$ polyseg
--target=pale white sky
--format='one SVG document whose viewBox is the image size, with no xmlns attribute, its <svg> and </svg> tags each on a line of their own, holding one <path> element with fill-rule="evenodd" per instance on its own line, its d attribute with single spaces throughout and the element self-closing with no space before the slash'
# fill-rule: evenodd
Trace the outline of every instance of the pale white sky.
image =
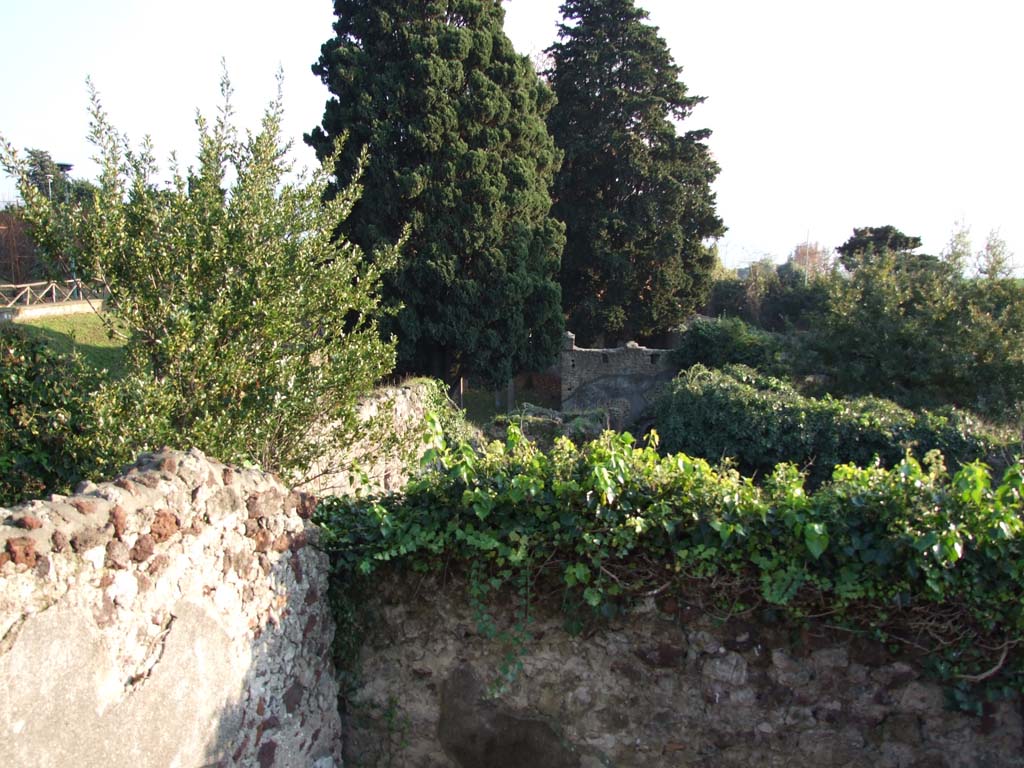
<svg viewBox="0 0 1024 768">
<path fill-rule="evenodd" d="M 730 230 L 720 245 L 727 263 L 737 266 L 767 254 L 780 260 L 807 237 L 834 248 L 857 226 L 891 224 L 924 238 L 927 252 L 942 250 L 956 221 L 968 223 L 978 248 L 989 230 L 997 227 L 1024 266 L 1024 112 L 1019 97 L 1024 51 L 1017 38 L 1024 27 L 1024 4 L 1009 0 L 728 0 L 638 0 L 667 41 L 692 93 L 708 97 L 684 128 L 711 128 L 710 147 L 723 168 L 716 187 L 720 212 Z M 162 159 L 174 148 L 185 162 L 193 157 L 195 108 L 212 115 L 217 105 L 220 58 L 227 59 L 240 123 L 253 129 L 274 89 L 274 74 L 280 64 L 285 72 L 285 132 L 295 140 L 299 162 L 314 162 L 300 136 L 319 122 L 327 92 L 309 70 L 331 30 L 333 8 L 330 0 L 293 0 L 287 4 L 262 0 L 178 0 L 172 3 L 123 0 L 0 0 L 0 70 L 6 74 L 0 100 L 0 132 L 17 146 L 48 149 L 57 161 L 75 163 L 74 175 L 90 177 L 86 76 L 91 75 L 116 126 L 134 139 L 150 134 Z M 559 0 L 507 0 L 507 32 L 521 52 L 540 51 L 554 41 Z M 15 197 L 12 181 L 0 177 L 0 201 Z"/>
</svg>

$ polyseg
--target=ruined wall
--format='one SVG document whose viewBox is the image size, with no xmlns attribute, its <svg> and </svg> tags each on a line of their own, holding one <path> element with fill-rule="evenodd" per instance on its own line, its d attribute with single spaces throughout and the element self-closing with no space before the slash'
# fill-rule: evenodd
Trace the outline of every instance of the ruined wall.
<svg viewBox="0 0 1024 768">
<path fill-rule="evenodd" d="M 423 384 L 414 382 L 406 385 L 379 388 L 359 404 L 358 414 L 362 438 L 354 444 L 338 447 L 329 440 L 323 440 L 323 454 L 312 464 L 308 479 L 299 487 L 320 497 L 331 495 L 344 495 L 353 491 L 357 484 L 362 484 L 366 490 L 381 491 L 399 490 L 408 481 L 410 468 L 417 466 L 424 449 L 423 442 L 424 417 L 427 406 Z M 352 475 L 354 467 L 360 467 L 366 478 L 357 478 Z"/>
<path fill-rule="evenodd" d="M 391 576 L 380 588 L 362 658 L 362 685 L 348 714 L 349 750 L 370 762 L 414 767 L 647 768 L 748 768 L 753 765 L 792 768 L 1008 768 L 1024 766 L 1024 736 L 1019 701 L 992 705 L 981 719 L 945 710 L 942 689 L 925 679 L 916 664 L 889 656 L 881 646 L 815 631 L 801 635 L 784 627 L 734 621 L 720 625 L 669 600 L 651 602 L 630 617 L 576 637 L 566 633 L 561 614 L 537 611 L 522 673 L 507 693 L 492 701 L 485 693 L 502 661 L 505 648 L 480 636 L 463 587 Z"/>
<path fill-rule="evenodd" d="M 77 494 L 0 511 L 0 732 L 4 764 L 26 768 L 49 766 L 159 767 L 238 766 L 325 768 L 340 763 L 340 720 L 336 708 L 337 688 L 328 652 L 334 628 L 326 607 L 326 558 L 312 546 L 316 532 L 306 523 L 314 502 L 303 494 L 291 494 L 271 475 L 224 466 L 194 452 L 144 455 L 128 473 L 114 483 L 80 485 Z"/>
<path fill-rule="evenodd" d="M 645 348 L 631 342 L 624 347 L 609 349 L 584 349 L 575 347 L 575 334 L 565 333 L 560 359 L 562 388 L 561 407 L 562 411 L 581 411 L 597 408 L 608 408 L 612 419 L 612 427 L 620 429 L 633 424 L 647 406 L 654 392 L 674 376 L 675 370 L 669 361 L 670 350 Z"/>
</svg>

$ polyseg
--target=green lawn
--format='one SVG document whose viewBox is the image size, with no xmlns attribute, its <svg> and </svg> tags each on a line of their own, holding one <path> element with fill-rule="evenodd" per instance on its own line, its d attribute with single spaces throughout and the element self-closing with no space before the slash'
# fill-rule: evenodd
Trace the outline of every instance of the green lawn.
<svg viewBox="0 0 1024 768">
<path fill-rule="evenodd" d="M 123 342 L 119 339 L 111 339 L 100 317 L 94 313 L 80 314 L 48 317 L 16 322 L 32 334 L 44 339 L 58 351 L 63 352 L 77 351 L 88 365 L 98 370 L 106 369 L 115 379 L 124 373 L 124 359 Z"/>
</svg>

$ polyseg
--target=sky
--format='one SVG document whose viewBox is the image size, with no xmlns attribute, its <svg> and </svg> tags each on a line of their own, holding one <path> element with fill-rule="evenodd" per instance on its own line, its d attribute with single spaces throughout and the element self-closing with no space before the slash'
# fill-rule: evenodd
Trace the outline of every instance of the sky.
<svg viewBox="0 0 1024 768">
<path fill-rule="evenodd" d="M 941 253 L 957 223 L 969 226 L 976 250 L 995 229 L 1016 256 L 1017 274 L 1024 274 L 1024 110 L 1019 96 L 1024 50 L 1017 39 L 1024 24 L 1024 4 L 1010 0 L 703 0 L 637 0 L 668 44 L 691 94 L 707 97 L 680 128 L 712 130 L 709 146 L 722 169 L 715 185 L 719 212 L 729 230 L 718 245 L 726 265 L 736 267 L 764 257 L 782 261 L 798 243 L 809 240 L 833 248 L 847 239 L 854 227 L 890 224 L 924 239 L 924 252 Z M 149 134 L 161 159 L 174 150 L 183 164 L 195 157 L 195 113 L 216 114 L 222 58 L 231 77 L 238 125 L 256 131 L 262 111 L 275 92 L 275 72 L 284 71 L 285 134 L 295 140 L 295 158 L 307 166 L 315 160 L 300 138 L 320 121 L 328 91 L 309 69 L 332 32 L 333 8 L 331 1 L 187 0 L 165 3 L 129 0 L 0 0 L 0 70 L 6 74 L 0 101 L 0 134 L 17 146 L 47 149 L 56 161 L 74 163 L 73 177 L 92 178 L 86 76 L 91 78 L 114 125 L 135 141 Z M 538 54 L 556 39 L 559 0 L 506 0 L 506 30 L 520 53 Z M 13 181 L 0 175 L 0 201 L 16 198 Z"/>
</svg>

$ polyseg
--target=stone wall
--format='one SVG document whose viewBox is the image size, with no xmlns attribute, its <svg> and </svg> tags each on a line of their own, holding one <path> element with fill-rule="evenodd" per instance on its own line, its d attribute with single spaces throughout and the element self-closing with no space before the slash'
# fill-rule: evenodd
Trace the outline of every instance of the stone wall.
<svg viewBox="0 0 1024 768">
<path fill-rule="evenodd" d="M 306 521 L 315 503 L 309 496 L 289 492 L 271 475 L 225 466 L 194 452 L 145 455 L 117 482 L 81 485 L 75 495 L 0 511 L 0 733 L 4 763 L 21 768 L 69 766 L 138 767 L 259 766 L 335 766 L 341 757 L 337 688 L 329 651 L 334 628 L 326 607 L 326 558 L 313 547 L 315 531 Z"/>
<path fill-rule="evenodd" d="M 422 768 L 577 768 L 677 768 L 748 768 L 753 765 L 792 768 L 1007 768 L 1024 766 L 1024 736 L 1019 701 L 991 705 L 981 719 L 945 710 L 943 690 L 927 680 L 914 662 L 889 656 L 881 646 L 822 631 L 795 633 L 784 627 L 736 621 L 717 623 L 670 600 L 651 602 L 625 619 L 572 637 L 564 629 L 561 615 L 537 610 L 522 673 L 506 693 L 493 700 L 486 695 L 507 650 L 480 635 L 461 585 L 392 577 L 380 588 L 361 662 L 361 686 L 347 715 L 348 751 L 368 762 Z"/>
<path fill-rule="evenodd" d="M 324 440 L 324 452 L 311 468 L 308 479 L 299 487 L 318 496 L 350 494 L 358 485 L 375 492 L 398 490 L 409 480 L 410 467 L 416 467 L 424 449 L 423 434 L 426 405 L 423 385 L 414 383 L 405 385 L 380 388 L 360 403 L 358 413 L 362 438 L 353 445 L 338 447 L 329 440 Z M 355 467 L 360 467 L 366 477 L 358 478 L 352 474 Z"/>
<path fill-rule="evenodd" d="M 620 429 L 635 423 L 649 404 L 652 396 L 659 387 L 672 379 L 676 371 L 669 361 L 670 350 L 645 348 L 631 342 L 624 347 L 609 349 L 585 349 L 576 347 L 574 334 L 566 332 L 560 356 L 561 382 L 561 411 L 583 411 L 602 407 L 609 411 L 613 428 Z"/>
</svg>

